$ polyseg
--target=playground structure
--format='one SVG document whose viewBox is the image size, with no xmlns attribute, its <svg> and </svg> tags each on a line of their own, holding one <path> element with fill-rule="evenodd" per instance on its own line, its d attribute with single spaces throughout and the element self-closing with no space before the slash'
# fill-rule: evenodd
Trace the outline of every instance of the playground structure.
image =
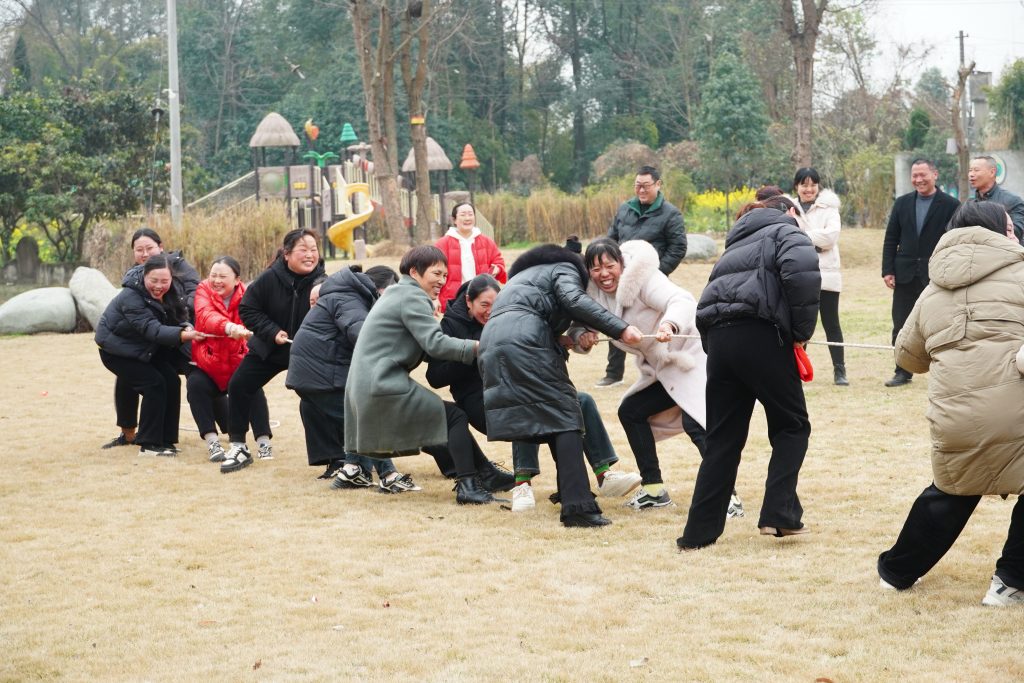
<svg viewBox="0 0 1024 683">
<path fill-rule="evenodd" d="M 332 258 L 336 248 L 343 250 L 349 258 L 362 258 L 365 253 L 365 230 L 362 226 L 383 203 L 373 171 L 373 162 L 365 157 L 371 146 L 359 142 L 350 124 L 345 124 L 340 140 L 342 153 L 307 151 L 302 158 L 308 163 L 296 164 L 296 154 L 302 142 L 291 126 L 280 114 L 272 112 L 263 119 L 250 140 L 254 170 L 187 205 L 188 209 L 225 210 L 252 202 L 274 200 L 283 202 L 293 227 L 313 229 L 324 237 Z M 416 193 L 406 187 L 400 187 L 400 203 L 406 226 L 411 228 L 418 209 Z M 431 216 L 434 224 L 442 225 L 444 194 L 433 194 Z M 277 148 L 284 151 L 284 162 L 279 165 L 268 165 L 267 148 Z M 434 140 L 429 139 L 432 156 L 440 154 L 443 171 L 453 167 Z M 308 120 L 303 128 L 311 147 L 319 135 L 319 129 Z M 412 185 L 406 178 L 399 178 L 403 184 Z M 406 164 L 412 164 L 413 157 L 411 152 Z"/>
</svg>

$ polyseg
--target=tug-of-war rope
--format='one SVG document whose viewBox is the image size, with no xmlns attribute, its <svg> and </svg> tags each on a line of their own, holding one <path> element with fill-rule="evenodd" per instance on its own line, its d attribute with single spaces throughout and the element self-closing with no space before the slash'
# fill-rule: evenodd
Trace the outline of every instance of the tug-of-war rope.
<svg viewBox="0 0 1024 683">
<path fill-rule="evenodd" d="M 811 340 L 805 343 L 829 346 L 837 346 L 851 348 L 859 348 L 892 351 L 895 347 L 888 345 L 842 342 L 833 342 Z M 675 334 L 670 336 L 674 339 L 701 339 L 700 335 L 691 335 Z M 608 337 L 602 337 L 597 340 L 598 343 L 616 341 Z M 641 336 L 644 339 L 655 339 L 658 335 L 649 334 Z"/>
</svg>

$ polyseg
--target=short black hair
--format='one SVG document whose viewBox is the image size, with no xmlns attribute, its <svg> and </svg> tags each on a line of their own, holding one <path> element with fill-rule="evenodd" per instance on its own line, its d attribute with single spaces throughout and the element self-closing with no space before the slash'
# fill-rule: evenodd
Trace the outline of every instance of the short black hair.
<svg viewBox="0 0 1024 683">
<path fill-rule="evenodd" d="M 484 291 L 492 290 L 497 293 L 501 290 L 500 284 L 492 275 L 485 273 L 476 276 L 469 281 L 466 291 L 466 296 L 469 301 L 475 301 Z"/>
<path fill-rule="evenodd" d="M 988 201 L 967 201 L 958 208 L 947 225 L 947 231 L 960 228 L 977 226 L 986 228 L 1001 235 L 1006 235 L 1006 212 L 1004 207 L 999 203 Z"/>
<path fill-rule="evenodd" d="M 636 175 L 638 176 L 647 175 L 651 175 L 653 182 L 658 182 L 661 178 L 660 172 L 655 167 L 648 165 L 641 165 L 637 171 Z"/>
<path fill-rule="evenodd" d="M 376 289 L 382 290 L 398 282 L 399 276 L 392 268 L 382 265 L 378 265 L 367 269 L 364 274 L 372 281 Z"/>
<path fill-rule="evenodd" d="M 437 263 L 443 263 L 447 268 L 448 262 L 446 256 L 440 249 L 432 245 L 420 245 L 412 248 L 403 255 L 399 267 L 399 272 L 404 275 L 409 275 L 414 268 L 421 275 L 431 266 Z"/>
<path fill-rule="evenodd" d="M 761 201 L 785 194 L 777 185 L 765 185 L 758 189 L 755 194 L 755 201 Z"/>
<path fill-rule="evenodd" d="M 803 181 L 809 178 L 816 184 L 820 185 L 820 176 L 817 170 L 812 167 L 800 167 L 795 174 L 793 184 L 794 188 L 803 183 Z"/>
<path fill-rule="evenodd" d="M 938 171 L 937 167 L 933 161 L 926 158 L 920 157 L 915 159 L 911 163 L 911 167 L 917 165 L 924 164 L 928 166 L 932 171 Z"/>
<path fill-rule="evenodd" d="M 211 264 L 211 265 L 222 264 L 227 265 L 234 273 L 236 277 L 241 277 L 241 266 L 237 260 L 230 256 L 226 255 L 215 258 Z"/>
<path fill-rule="evenodd" d="M 142 227 L 134 232 L 131 239 L 131 246 L 135 247 L 134 244 L 140 237 L 147 237 L 153 240 L 157 245 L 162 245 L 162 241 L 159 235 L 153 229 L 146 227 Z"/>
<path fill-rule="evenodd" d="M 619 244 L 610 238 L 605 237 L 593 241 L 589 244 L 584 255 L 584 263 L 588 269 L 600 264 L 603 256 L 607 256 L 613 261 L 623 263 L 623 258 Z"/>
<path fill-rule="evenodd" d="M 143 275 L 147 274 L 154 270 L 164 268 L 170 271 L 172 268 L 169 258 L 165 254 L 161 253 L 152 256 L 147 260 L 143 266 Z"/>
</svg>

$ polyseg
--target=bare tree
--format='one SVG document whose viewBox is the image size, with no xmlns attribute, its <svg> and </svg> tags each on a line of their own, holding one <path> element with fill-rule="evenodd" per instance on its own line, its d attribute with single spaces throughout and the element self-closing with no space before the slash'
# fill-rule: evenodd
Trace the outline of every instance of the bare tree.
<svg viewBox="0 0 1024 683">
<path fill-rule="evenodd" d="M 968 78 L 974 70 L 975 62 L 971 61 L 969 65 L 961 66 L 958 70 L 958 80 L 952 96 L 952 103 L 950 111 L 957 148 L 958 172 L 958 185 L 959 197 L 963 199 L 968 198 L 968 169 L 970 161 L 970 155 L 961 111 L 963 96 Z"/>
<path fill-rule="evenodd" d="M 402 42 L 400 48 L 400 59 L 401 71 L 408 101 L 410 120 L 410 131 L 415 161 L 415 174 L 417 205 L 415 236 L 417 242 L 424 242 L 433 237 L 431 227 L 433 222 L 426 140 L 427 136 L 423 93 L 427 78 L 427 64 L 430 46 L 430 35 L 429 24 L 432 14 L 431 0 L 417 0 L 416 8 L 412 1 L 402 16 Z M 412 47 L 414 40 L 417 44 L 416 65 L 413 69 Z"/>
<path fill-rule="evenodd" d="M 794 115 L 795 141 L 793 160 L 797 166 L 810 166 L 812 161 L 811 137 L 813 113 L 812 109 L 814 78 L 813 72 L 815 51 L 820 29 L 821 20 L 827 8 L 829 0 L 799 0 L 802 13 L 802 25 L 798 21 L 794 5 L 795 0 L 781 0 L 781 13 L 783 30 L 787 34 L 793 50 L 796 79 Z"/>
</svg>

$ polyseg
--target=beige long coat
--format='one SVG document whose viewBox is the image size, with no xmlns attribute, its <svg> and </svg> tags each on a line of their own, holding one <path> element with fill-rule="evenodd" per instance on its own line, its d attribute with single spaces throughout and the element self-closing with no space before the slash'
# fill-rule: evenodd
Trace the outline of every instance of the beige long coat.
<svg viewBox="0 0 1024 683">
<path fill-rule="evenodd" d="M 940 490 L 953 495 L 1024 494 L 1024 380 L 1014 361 L 1024 341 L 1024 247 L 1001 235 L 981 227 L 955 229 L 941 237 L 929 263 L 930 284 L 920 297 L 896 341 L 896 364 L 916 374 L 931 370 L 927 416 L 930 426 L 934 483 Z"/>
</svg>

